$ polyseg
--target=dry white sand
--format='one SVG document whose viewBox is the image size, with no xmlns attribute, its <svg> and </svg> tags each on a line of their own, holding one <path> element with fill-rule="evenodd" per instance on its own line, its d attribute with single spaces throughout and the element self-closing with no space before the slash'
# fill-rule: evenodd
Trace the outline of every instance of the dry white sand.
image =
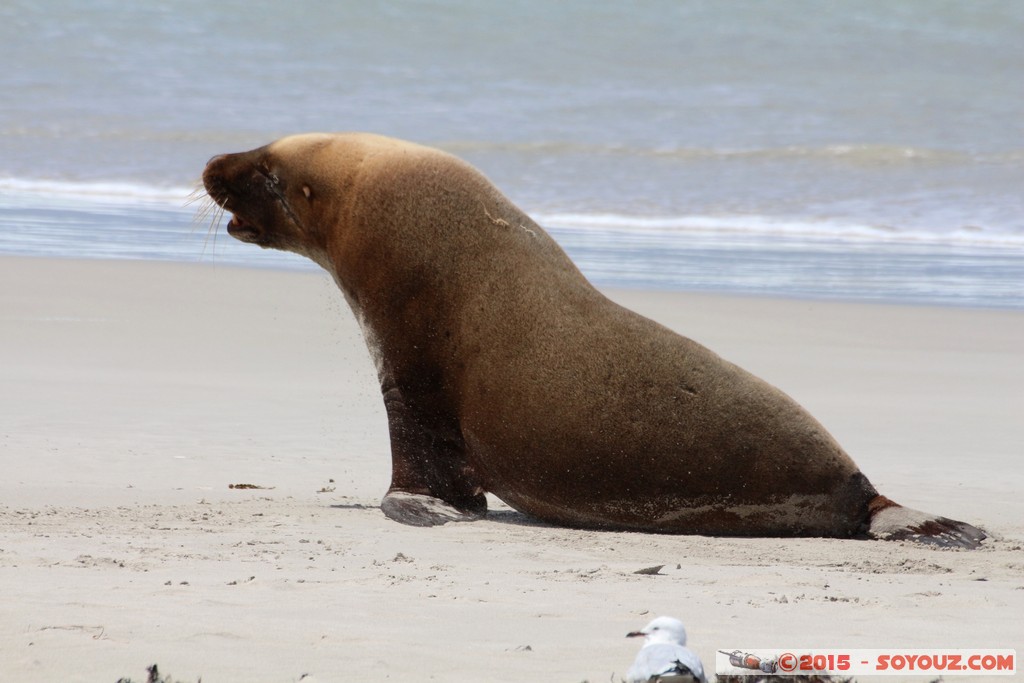
<svg viewBox="0 0 1024 683">
<path fill-rule="evenodd" d="M 0 681 L 114 681 L 123 675 L 143 680 L 149 663 L 185 681 L 295 681 L 306 672 L 323 681 L 610 681 L 625 673 L 638 644 L 622 636 L 660 613 L 684 619 L 692 647 L 713 672 L 715 649 L 770 647 L 914 648 L 1019 648 L 1024 644 L 1024 467 L 1024 313 L 882 306 L 615 291 L 611 296 L 710 347 L 788 391 L 831 430 L 882 492 L 903 504 L 979 524 L 994 537 L 979 551 L 941 551 L 902 543 L 811 539 L 725 539 L 586 532 L 535 525 L 495 501 L 488 520 L 429 529 L 404 527 L 386 519 L 376 507 L 390 480 L 385 418 L 367 352 L 351 315 L 327 276 L 150 263 L 81 262 L 2 258 L 0 273 Z M 658 577 L 632 573 L 653 565 L 666 565 Z M 268 489 L 231 489 L 231 484 L 255 484 Z"/>
</svg>

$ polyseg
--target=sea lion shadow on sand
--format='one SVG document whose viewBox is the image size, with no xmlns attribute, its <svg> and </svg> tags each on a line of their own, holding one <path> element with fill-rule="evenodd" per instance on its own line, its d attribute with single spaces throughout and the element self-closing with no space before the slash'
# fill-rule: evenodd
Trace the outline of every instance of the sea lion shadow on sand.
<svg viewBox="0 0 1024 683">
<path fill-rule="evenodd" d="M 226 231 L 241 241 L 305 255 L 331 273 L 358 320 L 376 366 L 388 419 L 392 456 L 392 481 L 380 507 L 389 518 L 419 527 L 481 518 L 487 512 L 486 491 L 533 519 L 561 526 L 680 534 L 908 539 L 941 546 L 976 547 L 986 534 L 969 524 L 906 508 L 880 495 L 829 433 L 789 396 L 697 343 L 607 299 L 591 285 L 552 238 L 471 166 L 441 151 L 398 140 L 366 134 L 313 134 L 288 137 L 252 151 L 213 157 L 202 177 L 209 198 L 232 215 Z"/>
</svg>

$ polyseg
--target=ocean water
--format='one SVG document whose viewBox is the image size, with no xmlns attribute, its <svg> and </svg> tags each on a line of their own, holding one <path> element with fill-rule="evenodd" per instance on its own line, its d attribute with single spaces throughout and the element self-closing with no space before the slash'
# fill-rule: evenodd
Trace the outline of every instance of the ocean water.
<svg viewBox="0 0 1024 683">
<path fill-rule="evenodd" d="M 248 149 L 293 132 L 367 130 L 437 146 L 470 160 L 551 232 L 597 284 L 1024 309 L 1024 4 L 1013 0 L 933 0 L 760 2 L 655 0 L 645 3 L 435 0 L 276 3 L 184 0 L 149 2 L 10 0 L 0 5 L 0 186 L 0 253 L 77 257 L 165 259 L 288 268 L 314 267 L 296 258 L 233 242 L 220 227 L 194 221 L 196 207 L 185 203 L 209 156 Z"/>
</svg>

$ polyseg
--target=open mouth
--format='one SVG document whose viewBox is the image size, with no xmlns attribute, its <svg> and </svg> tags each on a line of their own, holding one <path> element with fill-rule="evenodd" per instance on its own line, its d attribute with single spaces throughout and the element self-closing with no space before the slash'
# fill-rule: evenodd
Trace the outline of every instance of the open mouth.
<svg viewBox="0 0 1024 683">
<path fill-rule="evenodd" d="M 234 213 L 226 227 L 228 234 L 235 238 L 245 242 L 257 242 L 260 236 L 260 232 L 256 226 L 238 215 Z"/>
</svg>

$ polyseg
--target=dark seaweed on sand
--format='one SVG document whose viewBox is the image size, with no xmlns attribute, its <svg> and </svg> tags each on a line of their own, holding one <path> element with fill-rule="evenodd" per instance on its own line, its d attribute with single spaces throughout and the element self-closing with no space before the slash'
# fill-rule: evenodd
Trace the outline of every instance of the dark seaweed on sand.
<svg viewBox="0 0 1024 683">
<path fill-rule="evenodd" d="M 154 664 L 147 668 L 148 675 L 145 683 L 186 683 L 183 681 L 172 679 L 171 677 L 160 674 L 157 664 Z M 121 678 L 115 683 L 134 683 L 133 679 L 129 678 Z M 197 679 L 197 683 L 202 683 L 202 678 Z"/>
</svg>

